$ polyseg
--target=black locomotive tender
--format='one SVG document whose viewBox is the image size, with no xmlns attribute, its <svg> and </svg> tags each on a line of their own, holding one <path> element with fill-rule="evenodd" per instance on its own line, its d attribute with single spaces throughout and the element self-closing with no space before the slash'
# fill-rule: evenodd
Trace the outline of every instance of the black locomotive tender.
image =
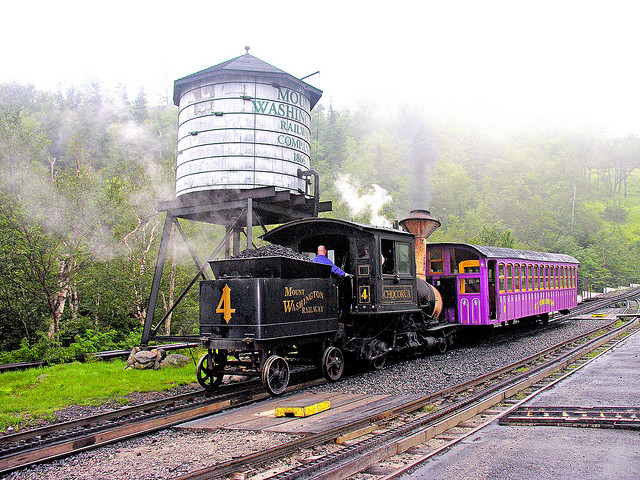
<svg viewBox="0 0 640 480">
<path fill-rule="evenodd" d="M 332 219 L 308 218 L 287 223 L 264 234 L 262 238 L 270 243 L 288 248 L 298 255 L 224 259 L 209 262 L 216 279 L 200 282 L 200 342 L 209 351 L 200 360 L 197 367 L 197 379 L 206 390 L 212 390 L 221 383 L 224 375 L 260 376 L 265 389 L 272 395 L 281 394 L 288 385 L 290 374 L 288 359 L 297 358 L 319 365 L 325 378 L 330 381 L 337 381 L 344 372 L 345 357 L 368 362 L 375 368 L 382 368 L 390 355 L 438 348 L 443 353 L 453 341 L 456 326 L 438 320 L 442 302 L 438 291 L 416 276 L 415 235 L 400 230 L 376 227 Z M 313 258 L 319 245 L 325 245 L 335 264 L 353 276 L 340 279 L 331 273 L 331 266 L 314 263 L 301 257 Z"/>
</svg>

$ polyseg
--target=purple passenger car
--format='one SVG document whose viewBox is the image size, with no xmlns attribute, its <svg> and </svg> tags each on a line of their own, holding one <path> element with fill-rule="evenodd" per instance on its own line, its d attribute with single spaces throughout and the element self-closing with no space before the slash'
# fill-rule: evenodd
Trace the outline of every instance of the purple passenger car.
<svg viewBox="0 0 640 480">
<path fill-rule="evenodd" d="M 443 297 L 443 315 L 448 322 L 463 325 L 492 325 L 515 320 L 528 321 L 540 320 L 546 324 L 550 312 L 563 312 L 577 305 L 577 269 L 579 262 L 571 255 L 547 253 L 488 246 L 481 246 L 453 243 L 432 243 L 426 245 L 426 281 L 438 289 Z"/>
</svg>

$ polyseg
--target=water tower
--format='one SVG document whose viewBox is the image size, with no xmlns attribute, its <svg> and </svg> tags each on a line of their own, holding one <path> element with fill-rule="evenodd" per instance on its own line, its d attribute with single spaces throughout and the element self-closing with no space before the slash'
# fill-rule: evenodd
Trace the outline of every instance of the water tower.
<svg viewBox="0 0 640 480">
<path fill-rule="evenodd" d="M 248 52 L 244 55 L 175 81 L 174 102 L 179 108 L 178 121 L 178 144 L 176 178 L 176 198 L 207 198 L 231 190 L 241 191 L 272 186 L 278 191 L 305 192 L 306 179 L 297 174 L 299 170 L 307 171 L 310 167 L 311 133 L 311 111 L 321 97 L 321 91 L 269 64 L 251 55 Z"/>
<path fill-rule="evenodd" d="M 253 226 L 259 226 L 266 232 L 266 226 L 313 216 L 332 209 L 331 202 L 319 202 L 319 177 L 310 167 L 311 145 L 311 111 L 322 95 L 321 91 L 301 80 L 249 54 L 247 46 L 245 54 L 175 81 L 173 100 L 178 109 L 178 133 L 175 199 L 159 203 L 158 210 L 167 214 L 160 245 L 142 340 L 145 345 L 150 339 L 185 340 L 183 336 L 155 335 L 165 319 L 154 325 L 154 315 L 169 242 L 174 225 L 189 247 L 188 241 L 179 223 L 179 218 L 225 226 L 226 236 L 210 256 L 215 258 L 224 247 L 226 256 L 239 253 L 242 233 L 246 234 L 247 249 L 253 245 Z M 174 308 L 200 277 L 207 277 L 206 262 L 201 262 L 190 248 L 199 272 L 183 293 L 176 300 Z"/>
</svg>

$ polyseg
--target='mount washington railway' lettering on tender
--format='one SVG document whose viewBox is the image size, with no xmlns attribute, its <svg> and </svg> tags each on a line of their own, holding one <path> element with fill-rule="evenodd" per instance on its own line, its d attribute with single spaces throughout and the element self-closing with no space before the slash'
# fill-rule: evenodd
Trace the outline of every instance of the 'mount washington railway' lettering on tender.
<svg viewBox="0 0 640 480">
<path fill-rule="evenodd" d="M 284 313 L 300 312 L 304 314 L 320 313 L 324 313 L 324 305 L 310 305 L 308 304 L 314 300 L 324 300 L 324 292 L 317 290 L 312 291 L 305 295 L 305 289 L 295 289 L 291 287 L 285 287 L 284 296 L 289 297 L 293 296 L 298 297 L 302 296 L 302 298 L 287 300 L 283 300 Z"/>
</svg>

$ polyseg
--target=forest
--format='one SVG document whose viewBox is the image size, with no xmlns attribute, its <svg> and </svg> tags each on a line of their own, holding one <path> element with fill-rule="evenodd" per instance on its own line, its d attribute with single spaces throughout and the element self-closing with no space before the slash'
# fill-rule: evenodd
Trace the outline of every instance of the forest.
<svg viewBox="0 0 640 480">
<path fill-rule="evenodd" d="M 156 211 L 156 203 L 174 198 L 177 108 L 167 102 L 151 105 L 143 89 L 131 101 L 124 86 L 109 92 L 97 83 L 55 92 L 37 90 L 32 85 L 0 83 L 0 363 L 45 357 L 62 358 L 139 343 L 164 217 Z M 443 224 L 430 241 L 455 241 L 571 254 L 579 260 L 580 289 L 602 289 L 640 282 L 640 138 L 634 135 L 613 137 L 595 129 L 570 130 L 551 127 L 497 132 L 460 119 L 436 117 L 412 105 L 384 109 L 363 100 L 350 112 L 319 102 L 312 114 L 311 167 L 320 172 L 322 200 L 333 201 L 332 217 L 383 225 L 404 217 L 414 208 L 426 208 Z M 159 309 L 166 311 L 197 271 L 184 245 L 177 240 L 172 246 L 161 290 Z M 163 326 L 166 334 L 197 332 L 197 303 L 192 291 Z M 203 259 L 208 257 L 223 235 L 223 228 L 184 223 L 183 227 Z"/>
</svg>

